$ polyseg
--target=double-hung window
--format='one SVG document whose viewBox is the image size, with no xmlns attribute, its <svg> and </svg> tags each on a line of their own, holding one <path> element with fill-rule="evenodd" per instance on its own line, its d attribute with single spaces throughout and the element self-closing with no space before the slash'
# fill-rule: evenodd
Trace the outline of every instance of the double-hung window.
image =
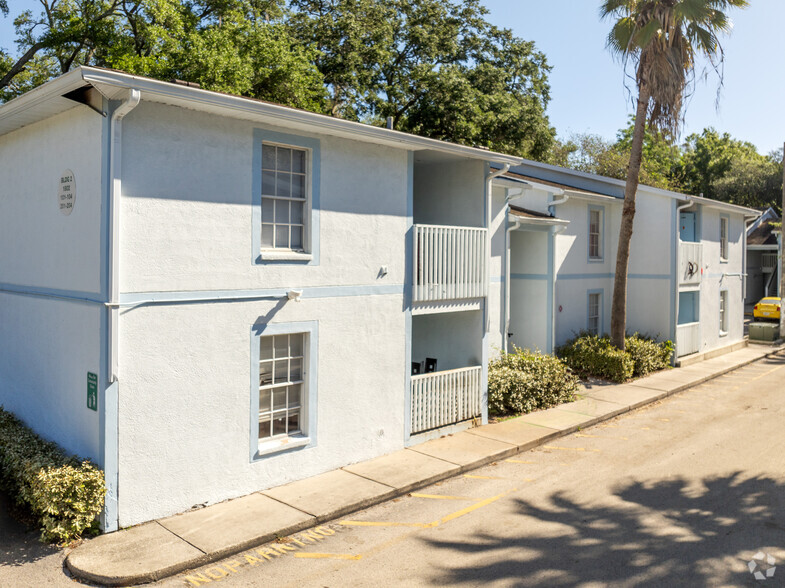
<svg viewBox="0 0 785 588">
<path fill-rule="evenodd" d="M 589 207 L 589 214 L 588 247 L 589 252 L 588 257 L 590 261 L 603 261 L 603 233 L 604 217 L 603 219 L 604 210 L 599 207 Z"/>
<path fill-rule="evenodd" d="M 719 325 L 720 335 L 723 335 L 727 334 L 728 328 L 728 291 L 723 289 L 720 293 L 719 310 Z"/>
<path fill-rule="evenodd" d="M 259 441 L 296 435 L 304 432 L 303 411 L 305 396 L 304 372 L 305 350 L 307 335 L 302 333 L 260 336 L 259 387 L 259 410 L 258 433 Z"/>
<path fill-rule="evenodd" d="M 306 250 L 307 242 L 308 186 L 309 150 L 271 143 L 262 142 L 262 173 L 261 248 L 265 250 L 302 252 Z"/>
<path fill-rule="evenodd" d="M 728 239 L 729 217 L 721 216 L 720 219 L 720 255 L 721 261 L 728 261 Z"/>
<path fill-rule="evenodd" d="M 601 292 L 589 292 L 588 297 L 587 328 L 589 333 L 596 335 L 600 335 L 601 325 L 601 316 L 602 296 Z"/>
</svg>

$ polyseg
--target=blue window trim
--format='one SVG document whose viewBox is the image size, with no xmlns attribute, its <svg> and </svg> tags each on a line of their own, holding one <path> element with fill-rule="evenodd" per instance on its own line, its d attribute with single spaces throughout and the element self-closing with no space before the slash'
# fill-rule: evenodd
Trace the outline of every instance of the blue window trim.
<svg viewBox="0 0 785 588">
<path fill-rule="evenodd" d="M 320 140 L 314 138 L 271 131 L 257 128 L 253 130 L 252 194 L 252 259 L 254 265 L 271 264 L 282 264 L 319 265 L 320 259 L 320 165 L 321 161 Z M 287 145 L 298 148 L 308 149 L 310 153 L 309 161 L 310 187 L 309 203 L 310 211 L 309 225 L 306 229 L 305 239 L 308 244 L 307 252 L 311 258 L 301 260 L 263 260 L 261 254 L 261 234 L 262 142 L 268 142 Z"/>
<path fill-rule="evenodd" d="M 719 236 L 720 254 L 719 259 L 720 263 L 725 264 L 729 263 L 730 255 L 730 230 L 731 226 L 730 219 L 730 215 L 726 214 L 719 214 L 720 222 L 718 228 Z M 722 256 L 722 220 L 725 219 L 727 224 L 726 235 L 726 248 L 728 257 L 724 258 Z"/>
<path fill-rule="evenodd" d="M 604 247 L 605 243 L 605 206 L 589 205 L 588 208 L 587 231 L 587 259 L 588 263 L 604 263 L 605 259 L 604 255 L 605 251 Z M 600 257 L 591 257 L 590 237 L 591 217 L 591 211 L 598 211 L 601 217 L 600 238 L 599 247 L 600 253 Z"/>
<path fill-rule="evenodd" d="M 251 329 L 251 359 L 250 430 L 250 461 L 254 462 L 269 456 L 315 447 L 317 443 L 318 349 L 318 321 L 305 321 L 303 322 L 275 323 L 255 323 Z M 304 421 L 306 425 L 304 436 L 308 443 L 288 445 L 282 443 L 280 447 L 260 452 L 258 435 L 260 336 L 305 333 L 306 337 L 304 368 L 307 377 L 305 395 L 306 401 L 304 405 L 306 413 Z"/>
<path fill-rule="evenodd" d="M 590 298 L 592 294 L 599 294 L 599 307 L 598 336 L 602 336 L 605 332 L 604 325 L 604 289 L 592 289 L 587 291 L 587 296 L 586 300 L 587 305 L 586 326 L 587 332 L 589 329 L 589 320 Z"/>
</svg>

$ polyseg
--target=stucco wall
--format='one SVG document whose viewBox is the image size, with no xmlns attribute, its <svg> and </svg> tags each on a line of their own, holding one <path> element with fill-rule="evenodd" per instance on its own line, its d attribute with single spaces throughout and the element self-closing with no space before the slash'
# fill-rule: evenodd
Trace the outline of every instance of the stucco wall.
<svg viewBox="0 0 785 588">
<path fill-rule="evenodd" d="M 252 234 L 254 128 L 252 124 L 144 102 L 124 120 L 123 202 L 121 228 L 121 292 L 185 290 L 214 290 L 356 284 L 404 284 L 407 155 L 405 151 L 313 134 L 320 141 L 321 169 L 319 220 L 320 263 L 308 265 L 288 263 L 253 264 L 259 249 Z M 387 277 L 377 277 L 382 264 L 388 267 Z M 287 130 L 268 128 L 286 134 Z"/>
<path fill-rule="evenodd" d="M 318 257 L 310 264 L 283 262 L 257 263 L 252 218 L 255 132 L 288 133 L 282 129 L 255 129 L 253 125 L 143 102 L 124 122 L 121 290 L 123 297 L 161 291 L 164 297 L 218 291 L 229 297 L 298 287 L 304 291 L 302 302 L 264 300 L 142 306 L 120 312 L 119 462 L 120 524 L 124 526 L 296 480 L 404 447 L 405 385 L 407 370 L 404 292 L 407 228 L 408 156 L 405 151 L 317 135 L 320 154 Z M 308 432 L 314 445 L 250 460 L 251 381 L 258 378 L 258 366 L 251 365 L 250 338 L 252 324 L 305 322 L 318 323 L 318 368 L 316 430 Z"/>
<path fill-rule="evenodd" d="M 0 171 L 3 181 L 0 205 L 0 283 L 27 287 L 48 288 L 85 293 L 101 293 L 102 177 L 101 136 L 104 118 L 86 107 L 79 106 L 61 114 L 0 137 Z M 68 169 L 74 172 L 76 183 L 76 199 L 72 213 L 67 216 L 59 211 L 58 193 L 61 174 Z"/>
<path fill-rule="evenodd" d="M 481 340 L 483 324 L 482 319 L 483 311 L 463 311 L 465 312 L 443 313 L 414 316 L 412 320 L 412 361 L 423 361 L 428 357 L 436 358 L 438 371 L 481 365 L 482 351 Z"/>
<path fill-rule="evenodd" d="M 17 293 L 0 293 L 0 405 L 13 412 L 44 437 L 57 442 L 67 450 L 101 463 L 99 435 L 99 412 L 87 409 L 87 372 L 99 375 L 99 389 L 106 375 L 101 373 L 102 285 L 102 236 L 103 232 L 101 139 L 104 119 L 86 107 L 78 106 L 67 112 L 0 137 L 0 175 L 4 179 L 0 199 L 0 287 Z M 60 176 L 69 168 L 76 178 L 76 204 L 68 217 L 60 212 L 58 198 Z M 51 296 L 93 299 L 89 302 L 62 300 Z"/>
<path fill-rule="evenodd" d="M 477 160 L 464 160 L 456 162 L 415 163 L 414 172 L 414 223 L 460 226 L 482 227 L 485 223 L 485 181 L 484 177 L 485 163 Z"/>
<path fill-rule="evenodd" d="M 511 270 L 510 331 L 513 335 L 510 340 L 519 347 L 547 351 L 548 332 L 551 328 L 551 319 L 547 312 L 550 307 L 548 299 L 548 241 L 551 237 L 548 232 L 516 230 L 512 232 L 510 240 L 511 246 Z"/>
<path fill-rule="evenodd" d="M 403 448 L 404 432 L 405 331 L 400 296 L 357 296 L 288 302 L 276 311 L 274 302 L 262 302 L 141 307 L 122 314 L 121 331 L 119 430 L 120 525 L 125 526 L 183 511 L 196 504 L 211 503 L 300 479 Z M 285 323 L 318 320 L 318 381 L 316 391 L 318 402 L 316 431 L 307 431 L 316 441 L 315 446 L 267 456 L 253 462 L 249 458 L 249 428 L 252 382 L 258 375 L 258 367 L 251 364 L 251 329 L 256 322 Z"/>
<path fill-rule="evenodd" d="M 742 279 L 737 275 L 743 272 L 743 241 L 745 235 L 742 215 L 725 213 L 702 205 L 699 217 L 703 247 L 703 277 L 700 290 L 700 315 L 702 347 L 701 351 L 705 351 L 741 340 L 743 336 L 743 306 Z M 721 336 L 719 326 L 719 303 L 721 290 L 728 290 L 728 333 Z M 727 216 L 729 220 L 728 249 L 728 262 L 720 261 L 720 216 Z M 726 276 L 735 272 L 736 276 Z"/>
</svg>

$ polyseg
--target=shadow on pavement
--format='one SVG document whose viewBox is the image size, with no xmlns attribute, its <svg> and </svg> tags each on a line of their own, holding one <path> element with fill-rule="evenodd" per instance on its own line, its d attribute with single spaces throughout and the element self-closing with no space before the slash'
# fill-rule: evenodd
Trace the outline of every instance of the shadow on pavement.
<svg viewBox="0 0 785 588">
<path fill-rule="evenodd" d="M 60 550 L 53 546 L 45 544 L 39 541 L 39 532 L 27 528 L 11 516 L 12 504 L 8 496 L 0 492 L 0 567 L 7 566 L 21 566 L 36 561 L 56 553 Z"/>
<path fill-rule="evenodd" d="M 746 564 L 758 551 L 771 552 L 780 566 L 769 585 L 783 586 L 785 578 L 785 484 L 767 477 L 747 477 L 735 474 L 705 479 L 698 482 L 675 478 L 654 482 L 630 482 L 615 489 L 613 505 L 592 505 L 558 492 L 551 494 L 546 505 L 536 505 L 519 499 L 506 520 L 499 516 L 500 533 L 475 536 L 475 541 L 424 540 L 429 546 L 467 556 L 466 567 L 443 568 L 431 581 L 436 585 L 478 585 L 494 582 L 514 586 L 572 586 L 576 585 L 661 586 L 757 585 Z M 522 529 L 521 517 L 532 521 L 524 536 L 514 537 L 503 530 L 509 522 Z"/>
</svg>

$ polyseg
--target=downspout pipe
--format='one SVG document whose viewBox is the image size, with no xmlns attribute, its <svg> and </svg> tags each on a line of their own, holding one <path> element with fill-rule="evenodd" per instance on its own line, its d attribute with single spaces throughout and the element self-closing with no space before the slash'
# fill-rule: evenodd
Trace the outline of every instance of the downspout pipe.
<svg viewBox="0 0 785 588">
<path fill-rule="evenodd" d="M 122 190 L 122 119 L 138 105 L 141 99 L 141 92 L 137 89 L 131 89 L 127 99 L 121 103 L 112 115 L 110 122 L 110 152 L 109 156 L 110 182 L 109 206 L 110 210 L 109 235 L 109 298 L 106 309 L 109 314 L 108 327 L 108 347 L 109 369 L 108 373 L 109 385 L 118 380 L 118 348 L 119 250 L 120 199 Z"/>
<path fill-rule="evenodd" d="M 494 179 L 508 172 L 510 168 L 510 163 L 504 163 L 500 169 L 490 172 L 486 177 L 486 195 L 485 216 L 486 238 L 485 257 L 486 265 L 484 279 L 486 293 L 489 291 L 491 252 L 491 232 L 492 210 L 492 183 Z M 488 294 L 486 294 L 485 310 L 485 332 L 490 334 L 490 312 L 488 312 L 488 303 L 487 305 Z M 505 223 L 507 222 L 505 217 Z"/>
<path fill-rule="evenodd" d="M 510 247 L 511 239 L 510 233 L 520 227 L 520 221 L 516 221 L 510 225 L 509 219 L 510 203 L 513 197 L 520 196 L 526 188 L 521 188 L 517 189 L 508 189 L 505 200 L 504 222 L 505 232 L 504 271 L 504 298 L 503 334 L 502 349 L 506 354 L 508 351 L 510 312 L 511 278 L 511 251 Z"/>
<path fill-rule="evenodd" d="M 680 237 L 680 212 L 693 206 L 695 202 L 690 201 L 677 207 L 675 217 L 675 230 L 676 240 L 675 244 L 676 250 L 676 258 L 674 298 L 675 317 L 674 334 L 674 350 L 673 363 L 677 362 L 678 342 L 679 298 L 680 286 L 681 238 Z"/>
<path fill-rule="evenodd" d="M 505 253 L 506 257 L 505 270 L 505 295 L 504 318 L 503 349 L 506 354 L 508 352 L 510 335 L 509 331 L 510 327 L 510 321 L 511 273 L 511 251 L 510 247 L 511 239 L 511 232 L 518 229 L 521 225 L 520 220 L 510 224 L 505 215 Z M 509 210 L 509 195 L 508 200 L 507 210 Z"/>
</svg>

